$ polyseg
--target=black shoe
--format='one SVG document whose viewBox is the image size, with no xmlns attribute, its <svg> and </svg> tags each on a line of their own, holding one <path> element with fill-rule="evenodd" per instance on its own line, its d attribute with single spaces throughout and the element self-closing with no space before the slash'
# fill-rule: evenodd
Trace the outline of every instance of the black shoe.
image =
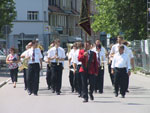
<svg viewBox="0 0 150 113">
<path fill-rule="evenodd" d="M 80 93 L 78 97 L 82 97 L 82 95 Z"/>
<path fill-rule="evenodd" d="M 129 93 L 129 90 L 125 91 L 128 93 Z"/>
<path fill-rule="evenodd" d="M 57 95 L 60 95 L 60 92 L 57 92 Z"/>
<path fill-rule="evenodd" d="M 36 93 L 34 93 L 34 96 L 38 96 L 38 94 Z"/>
<path fill-rule="evenodd" d="M 99 91 L 99 94 L 102 94 L 103 92 L 104 91 Z"/>
<path fill-rule="evenodd" d="M 50 88 L 52 87 L 48 86 L 48 90 L 52 89 Z"/>
<path fill-rule="evenodd" d="M 97 93 L 97 90 L 95 90 L 95 93 Z"/>
<path fill-rule="evenodd" d="M 33 92 L 28 92 L 28 95 L 31 95 L 32 93 Z"/>
<path fill-rule="evenodd" d="M 72 94 L 74 92 L 74 88 L 72 88 Z"/>
<path fill-rule="evenodd" d="M 115 97 L 118 97 L 118 93 L 115 93 Z"/>
<path fill-rule="evenodd" d="M 121 98 L 125 98 L 125 95 L 122 95 Z"/>
<path fill-rule="evenodd" d="M 92 95 L 90 95 L 90 100 L 94 100 L 94 96 Z"/>
<path fill-rule="evenodd" d="M 52 93 L 55 93 L 55 90 L 52 90 Z"/>
<path fill-rule="evenodd" d="M 88 102 L 88 99 L 84 99 L 83 102 L 84 103 Z"/>
</svg>

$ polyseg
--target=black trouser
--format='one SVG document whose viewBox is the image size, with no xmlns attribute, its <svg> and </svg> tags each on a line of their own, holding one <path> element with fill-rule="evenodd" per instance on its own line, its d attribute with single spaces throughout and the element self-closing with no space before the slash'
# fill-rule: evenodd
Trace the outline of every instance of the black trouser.
<svg viewBox="0 0 150 113">
<path fill-rule="evenodd" d="M 51 82 L 52 90 L 57 91 L 55 92 L 60 92 L 62 81 L 62 71 L 63 67 L 62 66 L 62 62 L 61 64 L 60 62 L 58 66 L 57 63 L 52 63 L 51 66 Z"/>
<path fill-rule="evenodd" d="M 23 70 L 24 76 L 23 74 L 24 78 L 25 89 L 27 89 L 27 69 L 25 69 Z"/>
<path fill-rule="evenodd" d="M 96 75 L 87 74 L 83 72 L 81 73 L 82 87 L 82 95 L 84 99 L 88 99 L 88 83 L 90 86 L 89 94 L 92 95 L 93 95 L 94 87 L 94 76 Z"/>
<path fill-rule="evenodd" d="M 82 93 L 82 85 L 81 72 L 80 74 L 79 70 L 81 66 L 82 65 L 77 65 L 76 79 L 76 84 L 77 82 L 76 87 L 77 85 L 77 90 L 80 96 Z"/>
<path fill-rule="evenodd" d="M 103 93 L 104 79 L 104 66 L 102 70 L 102 67 L 99 67 L 98 70 L 98 76 L 95 76 L 95 90 L 99 90 L 100 93 Z"/>
<path fill-rule="evenodd" d="M 33 64 L 29 64 L 28 69 L 28 88 L 29 92 L 36 94 L 37 94 L 39 87 L 39 79 L 40 67 L 39 63 L 35 63 Z"/>
<path fill-rule="evenodd" d="M 127 91 L 129 87 L 129 77 L 128 75 L 127 82 Z"/>
<path fill-rule="evenodd" d="M 69 75 L 69 80 L 72 90 L 76 89 L 75 88 L 76 83 L 75 85 L 75 83 L 76 79 L 75 81 L 75 76 L 73 72 L 73 71 L 70 70 Z M 70 69 L 73 69 L 73 66 L 71 64 Z"/>
<path fill-rule="evenodd" d="M 111 67 L 112 61 L 109 65 L 108 63 L 108 69 L 111 81 L 113 86 L 114 86 L 114 76 L 111 72 Z"/>
<path fill-rule="evenodd" d="M 17 82 L 18 74 L 18 68 L 14 69 L 10 69 L 10 74 L 12 82 Z"/>
<path fill-rule="evenodd" d="M 114 73 L 115 77 L 114 79 L 115 87 L 115 93 L 119 94 L 118 93 L 120 87 L 120 92 L 123 96 L 124 95 L 126 94 L 128 79 L 128 75 L 126 69 L 127 68 L 115 68 L 115 75 Z"/>
<path fill-rule="evenodd" d="M 47 64 L 47 69 L 46 76 L 46 80 L 48 87 L 51 87 L 51 66 L 50 68 L 49 64 Z"/>
</svg>

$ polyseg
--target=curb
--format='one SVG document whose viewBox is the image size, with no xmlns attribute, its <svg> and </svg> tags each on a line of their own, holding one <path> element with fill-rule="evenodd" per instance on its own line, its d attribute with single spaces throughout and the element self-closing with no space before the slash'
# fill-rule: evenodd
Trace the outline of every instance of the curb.
<svg viewBox="0 0 150 113">
<path fill-rule="evenodd" d="M 10 78 L 0 83 L 0 89 L 2 87 L 10 81 L 11 79 Z"/>
</svg>

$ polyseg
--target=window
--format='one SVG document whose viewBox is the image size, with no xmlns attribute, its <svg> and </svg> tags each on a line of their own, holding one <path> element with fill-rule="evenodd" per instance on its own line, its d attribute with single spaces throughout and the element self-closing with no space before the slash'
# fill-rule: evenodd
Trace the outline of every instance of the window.
<svg viewBox="0 0 150 113">
<path fill-rule="evenodd" d="M 39 20 L 39 12 L 37 11 L 28 11 L 27 14 L 27 20 L 31 20 L 34 21 Z"/>
<path fill-rule="evenodd" d="M 49 0 L 49 5 L 56 5 L 56 0 Z"/>
<path fill-rule="evenodd" d="M 63 7 L 66 7 L 66 0 L 63 0 Z"/>
<path fill-rule="evenodd" d="M 44 11 L 44 21 L 47 21 L 47 18 L 46 11 Z"/>
</svg>

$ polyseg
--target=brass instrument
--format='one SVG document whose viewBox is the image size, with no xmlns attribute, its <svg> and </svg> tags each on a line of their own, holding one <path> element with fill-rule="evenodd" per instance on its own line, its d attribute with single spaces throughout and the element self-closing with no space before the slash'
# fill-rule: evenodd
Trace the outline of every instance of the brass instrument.
<svg viewBox="0 0 150 113">
<path fill-rule="evenodd" d="M 18 64 L 19 66 L 18 70 L 21 71 L 24 69 L 28 69 L 28 59 L 23 59 L 23 61 Z"/>
<path fill-rule="evenodd" d="M 71 47 L 74 45 L 71 43 L 67 43 L 67 50 L 68 48 L 67 52 L 69 53 L 71 51 Z"/>
</svg>

